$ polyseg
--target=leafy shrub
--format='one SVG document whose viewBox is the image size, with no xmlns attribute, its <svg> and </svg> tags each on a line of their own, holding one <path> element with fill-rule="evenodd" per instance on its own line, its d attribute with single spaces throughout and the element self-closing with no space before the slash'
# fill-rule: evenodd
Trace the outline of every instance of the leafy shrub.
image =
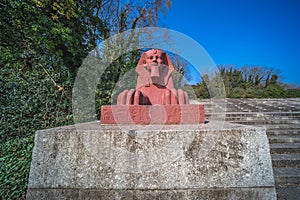
<svg viewBox="0 0 300 200">
<path fill-rule="evenodd" d="M 0 191 L 0 195 L 2 199 L 8 199 L 25 198 L 25 192 L 27 188 L 28 177 L 30 166 L 31 158 L 31 154 L 33 146 L 33 142 L 34 136 L 32 135 L 27 137 L 21 138 L 16 138 L 8 140 L 4 143 L 1 143 L 0 150 L 0 186 L 1 190 Z"/>
</svg>

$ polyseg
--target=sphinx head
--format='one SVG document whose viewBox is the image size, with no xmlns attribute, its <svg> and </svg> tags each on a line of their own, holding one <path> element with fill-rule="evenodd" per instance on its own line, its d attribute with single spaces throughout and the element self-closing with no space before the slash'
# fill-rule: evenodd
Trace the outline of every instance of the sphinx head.
<svg viewBox="0 0 300 200">
<path fill-rule="evenodd" d="M 169 87 L 173 88 L 173 83 L 171 75 L 172 71 L 174 71 L 174 67 L 170 60 L 169 56 L 168 56 L 164 51 L 156 49 L 151 49 L 143 54 L 140 59 L 136 68 L 136 72 L 139 74 L 138 79 L 137 88 L 141 86 L 146 86 L 152 83 L 152 84 L 156 84 L 162 86 Z"/>
</svg>

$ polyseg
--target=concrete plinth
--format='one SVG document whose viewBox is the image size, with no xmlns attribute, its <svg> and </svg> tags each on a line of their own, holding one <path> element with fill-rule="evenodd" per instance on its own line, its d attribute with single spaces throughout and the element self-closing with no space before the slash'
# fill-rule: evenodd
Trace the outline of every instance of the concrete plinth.
<svg viewBox="0 0 300 200">
<path fill-rule="evenodd" d="M 152 125 L 150 129 L 145 126 L 100 126 L 98 122 L 94 122 L 80 125 L 37 131 L 30 172 L 27 199 L 167 199 L 276 199 L 269 146 L 266 134 L 263 128 L 238 125 L 227 123 L 214 122 L 198 125 Z"/>
</svg>

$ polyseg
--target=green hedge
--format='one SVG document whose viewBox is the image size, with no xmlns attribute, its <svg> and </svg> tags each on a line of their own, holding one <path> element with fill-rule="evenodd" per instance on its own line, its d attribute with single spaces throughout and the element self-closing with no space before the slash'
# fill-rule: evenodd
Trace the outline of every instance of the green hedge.
<svg viewBox="0 0 300 200">
<path fill-rule="evenodd" d="M 25 194 L 27 187 L 30 165 L 33 145 L 34 135 L 22 138 L 16 138 L 8 140 L 5 143 L 1 144 L 0 169 L 0 189 L 1 187 L 0 193 L 1 199 L 10 199 L 25 198 Z"/>
<path fill-rule="evenodd" d="M 53 83 L 37 65 L 31 68 L 25 68 L 20 65 L 16 64 L 12 66 L 7 65 L 0 69 L 0 89 L 1 97 L 0 112 L 1 116 L 0 131 L 0 137 L 1 141 L 0 148 L 0 195 L 1 199 L 16 199 L 24 197 L 27 189 L 28 175 L 30 167 L 34 136 L 36 130 L 65 125 L 72 123 L 71 106 L 71 90 L 72 86 L 69 75 L 63 72 L 54 75 L 55 80 L 61 80 L 61 85 L 64 90 L 59 90 Z"/>
</svg>

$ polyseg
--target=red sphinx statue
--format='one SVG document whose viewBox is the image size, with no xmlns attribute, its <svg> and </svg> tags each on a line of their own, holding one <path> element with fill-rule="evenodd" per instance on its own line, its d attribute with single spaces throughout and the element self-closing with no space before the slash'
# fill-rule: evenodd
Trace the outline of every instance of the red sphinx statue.
<svg viewBox="0 0 300 200">
<path fill-rule="evenodd" d="M 161 105 L 180 104 L 188 104 L 188 97 L 187 93 L 180 89 L 178 91 L 174 88 L 171 74 L 174 70 L 174 67 L 170 60 L 169 56 L 165 52 L 156 49 L 152 49 L 144 53 L 141 57 L 136 68 L 136 72 L 138 73 L 138 78 L 136 86 L 136 89 L 126 90 L 121 93 L 118 97 L 117 105 L 153 105 L 157 104 Z"/>
<path fill-rule="evenodd" d="M 189 105 L 188 94 L 181 89 L 176 90 L 173 85 L 172 74 L 174 67 L 170 60 L 169 56 L 161 50 L 153 49 L 144 53 L 141 57 L 137 65 L 136 70 L 138 74 L 136 89 L 125 90 L 119 94 L 117 101 L 117 105 L 107 106 L 101 106 L 101 124 L 130 124 L 134 123 L 141 124 L 148 124 L 153 123 L 158 124 L 203 123 L 204 121 L 204 109 L 203 105 Z"/>
</svg>

